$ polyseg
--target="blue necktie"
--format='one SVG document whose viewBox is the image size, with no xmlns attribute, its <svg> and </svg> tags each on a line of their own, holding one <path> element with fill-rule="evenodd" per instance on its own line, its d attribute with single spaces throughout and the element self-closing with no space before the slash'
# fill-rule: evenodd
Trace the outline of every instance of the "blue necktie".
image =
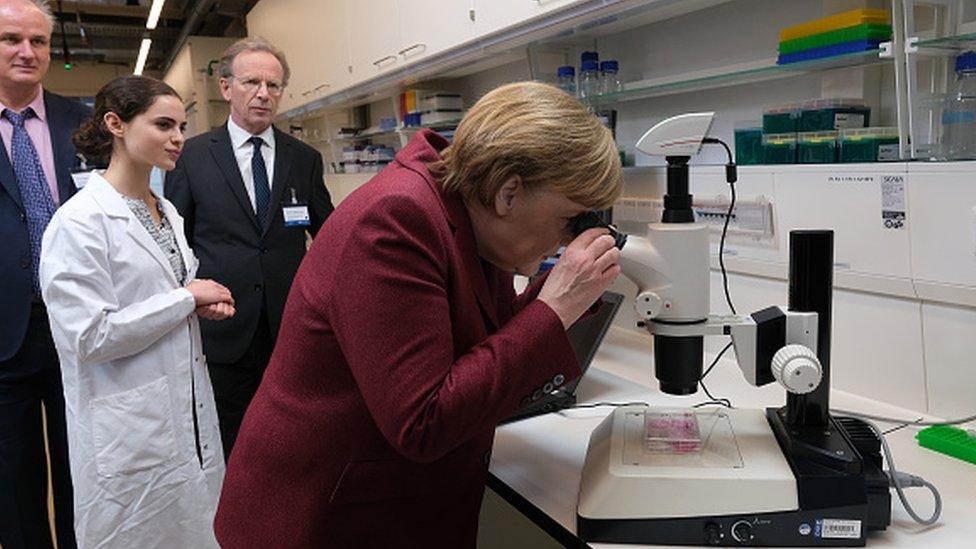
<svg viewBox="0 0 976 549">
<path fill-rule="evenodd" d="M 264 229 L 268 222 L 268 213 L 270 198 L 270 187 L 268 179 L 267 170 L 261 150 L 263 142 L 262 138 L 254 136 L 247 140 L 252 143 L 254 149 L 251 164 L 254 187 L 256 212 L 261 228 Z"/>
<path fill-rule="evenodd" d="M 40 294 L 38 273 L 42 236 L 56 209 L 37 151 L 24 125 L 26 119 L 36 116 L 32 108 L 28 108 L 20 114 L 5 108 L 2 114 L 14 126 L 11 142 L 11 161 L 18 184 L 25 209 L 32 260 L 31 270 L 33 295 L 39 298 Z"/>
</svg>

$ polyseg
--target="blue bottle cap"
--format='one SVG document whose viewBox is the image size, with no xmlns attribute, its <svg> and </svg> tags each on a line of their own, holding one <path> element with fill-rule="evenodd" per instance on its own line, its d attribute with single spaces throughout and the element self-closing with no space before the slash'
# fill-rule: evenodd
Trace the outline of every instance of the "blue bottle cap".
<svg viewBox="0 0 976 549">
<path fill-rule="evenodd" d="M 575 77 L 575 68 L 572 66 L 562 66 L 557 68 L 557 77 Z"/>
<path fill-rule="evenodd" d="M 957 57 L 955 63 L 955 71 L 958 72 L 971 71 L 976 70 L 976 52 L 970 51 L 962 54 Z"/>
<path fill-rule="evenodd" d="M 594 51 L 585 51 L 581 53 L 581 63 L 592 60 L 593 61 L 598 61 L 599 59 L 598 52 Z"/>
<path fill-rule="evenodd" d="M 587 60 L 582 62 L 581 71 L 584 72 L 590 71 L 594 71 L 594 72 L 598 70 L 598 62 L 594 60 Z"/>
<path fill-rule="evenodd" d="M 618 72 L 618 62 L 615 60 L 608 60 L 600 62 L 600 70 L 603 72 Z"/>
</svg>

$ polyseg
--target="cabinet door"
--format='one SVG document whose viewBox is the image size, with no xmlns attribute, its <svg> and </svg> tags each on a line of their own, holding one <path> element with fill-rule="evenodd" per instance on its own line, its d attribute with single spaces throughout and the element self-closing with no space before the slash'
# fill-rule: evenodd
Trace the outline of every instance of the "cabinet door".
<svg viewBox="0 0 976 549">
<path fill-rule="evenodd" d="M 397 52 L 401 63 L 409 63 L 440 52 L 468 41 L 474 37 L 474 23 L 471 18 L 472 0 L 398 0 L 400 40 L 401 45 Z"/>
<path fill-rule="evenodd" d="M 310 72 L 302 68 L 303 59 L 299 52 L 302 46 L 302 27 L 296 28 L 295 21 L 302 21 L 296 16 L 300 13 L 303 0 L 261 0 L 247 15 L 248 36 L 263 38 L 285 53 L 291 69 L 291 76 L 279 104 L 279 112 L 284 112 L 298 105 L 298 91 L 304 89 L 310 76 Z"/>
<path fill-rule="evenodd" d="M 398 53 L 402 49 L 399 34 L 399 21 L 396 0 L 346 0 L 346 23 L 348 30 L 352 72 L 352 83 L 359 83 L 386 72 L 395 67 L 402 66 Z"/>
<path fill-rule="evenodd" d="M 312 76 L 309 80 L 307 89 L 301 90 L 309 100 L 335 93 L 349 86 L 352 80 L 351 69 L 349 34 L 347 23 L 347 0 L 318 0 L 310 5 L 310 12 L 303 15 L 309 29 L 305 45 L 302 49 L 302 57 L 308 59 L 308 67 L 302 67 L 302 70 L 309 70 Z"/>
<path fill-rule="evenodd" d="M 553 10 L 576 3 L 582 0 L 475 0 L 475 32 L 477 36 L 482 36 L 514 25 L 542 15 Z"/>
</svg>

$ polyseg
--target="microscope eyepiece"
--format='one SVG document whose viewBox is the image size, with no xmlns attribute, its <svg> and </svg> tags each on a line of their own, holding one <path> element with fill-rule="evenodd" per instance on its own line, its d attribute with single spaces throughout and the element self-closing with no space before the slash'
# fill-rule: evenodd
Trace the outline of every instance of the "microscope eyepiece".
<svg viewBox="0 0 976 549">
<path fill-rule="evenodd" d="M 572 220 L 571 227 L 572 233 L 576 236 L 589 229 L 599 227 L 608 229 L 615 242 L 615 246 L 619 249 L 623 248 L 627 240 L 627 235 L 618 231 L 614 226 L 604 221 L 600 214 L 595 211 L 588 211 L 578 215 Z"/>
</svg>

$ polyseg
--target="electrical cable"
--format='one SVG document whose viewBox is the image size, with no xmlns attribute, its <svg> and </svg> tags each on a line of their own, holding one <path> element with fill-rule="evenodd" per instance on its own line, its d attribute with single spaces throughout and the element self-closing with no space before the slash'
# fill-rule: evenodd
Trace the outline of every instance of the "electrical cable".
<svg viewBox="0 0 976 549">
<path fill-rule="evenodd" d="M 969 416 L 952 420 L 934 421 L 908 420 L 901 418 L 894 418 L 839 409 L 831 408 L 831 412 L 845 416 L 849 416 L 864 420 L 869 420 L 878 421 L 886 423 L 904 424 L 926 426 L 957 425 L 976 421 L 976 414 Z"/>
<path fill-rule="evenodd" d="M 918 523 L 925 526 L 933 525 L 939 519 L 942 509 L 942 498 L 937 488 L 930 482 L 918 476 L 899 471 L 895 465 L 887 438 L 875 424 L 864 419 L 865 414 L 850 414 L 844 413 L 845 415 L 862 420 L 879 438 L 888 468 L 887 472 L 890 486 L 894 488 L 898 497 L 906 511 Z M 933 496 L 934 502 L 933 514 L 927 518 L 920 517 L 910 503 L 904 493 L 904 488 L 924 487 L 929 489 Z M 884 418 L 878 421 L 886 421 Z"/>
<path fill-rule="evenodd" d="M 602 402 L 578 404 L 564 408 L 567 409 L 574 409 L 589 408 L 609 406 L 610 407 L 639 406 L 650 407 L 649 403 L 641 401 L 633 401 L 631 402 Z"/>
<path fill-rule="evenodd" d="M 723 287 L 726 300 L 732 314 L 738 314 L 731 299 L 727 272 L 724 260 L 724 252 L 729 223 L 733 214 L 736 200 L 735 183 L 737 179 L 737 175 L 736 166 L 730 149 L 726 143 L 718 138 L 703 138 L 703 143 L 709 143 L 720 144 L 726 151 L 728 158 L 728 162 L 726 165 L 726 179 L 730 187 L 730 191 L 731 195 L 730 202 L 726 215 L 720 240 L 719 251 L 719 260 L 720 268 L 723 280 Z"/>
</svg>

